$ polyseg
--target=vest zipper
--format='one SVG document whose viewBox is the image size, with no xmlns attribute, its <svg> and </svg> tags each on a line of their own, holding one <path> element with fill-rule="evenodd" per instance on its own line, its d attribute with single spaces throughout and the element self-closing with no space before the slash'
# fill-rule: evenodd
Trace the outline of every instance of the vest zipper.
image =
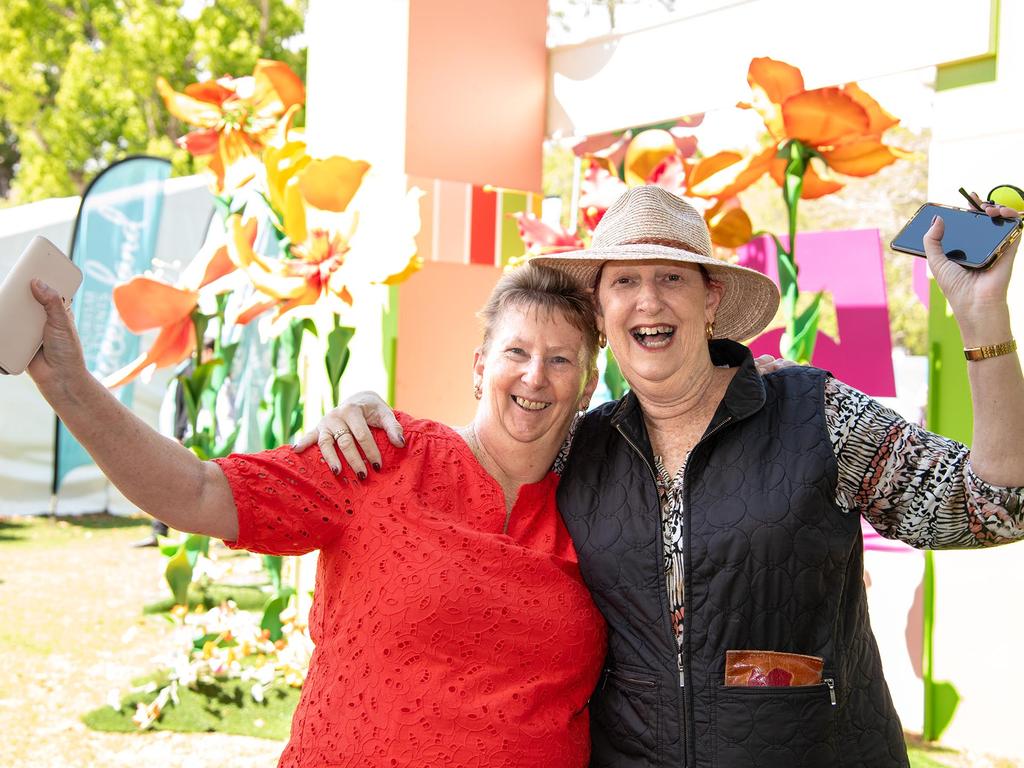
<svg viewBox="0 0 1024 768">
<path fill-rule="evenodd" d="M 835 683 L 834 679 L 830 678 L 825 678 L 823 681 L 829 689 L 830 702 L 833 707 L 837 706 L 837 701 L 835 689 Z"/>
<path fill-rule="evenodd" d="M 682 701 L 682 727 L 681 731 L 682 749 L 684 765 L 688 763 L 687 753 L 689 744 L 695 744 L 695 731 L 687 702 L 686 687 L 680 684 L 679 689 Z M 683 473 L 683 514 L 685 519 L 688 505 L 686 492 L 688 472 L 693 455 L 697 448 L 732 421 L 732 416 L 727 416 L 724 420 L 698 441 L 690 451 Z M 644 454 L 618 424 L 615 428 L 627 443 L 646 465 L 657 490 L 657 476 L 652 466 Z M 683 565 L 684 571 L 683 575 L 686 594 L 689 599 L 690 583 L 686 571 L 692 555 L 692 548 L 690 532 L 691 527 L 688 523 L 685 527 L 686 537 L 686 558 Z M 688 638 L 686 639 L 687 651 L 683 660 L 684 668 L 680 682 L 690 674 Z M 678 642 L 671 628 L 671 620 L 665 623 L 670 640 L 670 646 L 678 649 Z M 659 529 L 662 557 L 664 552 L 663 531 L 661 516 L 661 508 L 659 502 Z M 668 607 L 667 587 L 662 573 L 660 585 L 666 607 Z M 834 703 L 834 688 L 830 686 L 831 695 Z M 686 638 L 686 626 L 684 618 L 683 631 Z M 676 654 L 678 664 L 678 650 Z"/>
<path fill-rule="evenodd" d="M 661 556 L 658 563 L 659 580 L 659 586 L 665 608 L 669 608 L 668 594 L 663 571 L 664 556 L 663 527 L 660 502 L 659 498 L 658 511 L 658 539 L 660 543 L 659 552 Z M 657 494 L 657 476 L 655 470 L 643 452 L 625 432 L 619 424 L 615 428 L 648 469 Z M 669 647 L 678 649 L 678 643 L 672 628 L 670 614 L 666 609 L 662 622 L 669 640 Z M 683 715 L 684 723 L 686 718 L 685 707 L 685 700 L 682 687 L 678 685 L 677 689 L 679 698 L 683 700 Z M 686 735 L 684 730 L 682 734 L 683 742 L 682 746 L 683 764 L 686 765 Z M 675 656 L 678 664 L 678 650 L 676 650 Z"/>
<path fill-rule="evenodd" d="M 732 416 L 727 416 L 724 420 L 701 438 L 690 450 L 683 471 L 683 483 L 681 491 L 682 508 L 686 545 L 685 557 L 683 563 L 684 597 L 684 608 L 691 603 L 691 581 L 688 576 L 689 565 L 692 561 L 692 527 L 688 519 L 688 475 L 696 450 L 721 429 L 732 421 Z M 694 746 L 694 757 L 696 761 L 696 737 L 691 710 L 693 704 L 688 701 L 687 688 L 683 688 L 683 717 L 685 732 L 682 736 L 684 765 L 689 763 L 687 748 L 690 744 Z M 684 647 L 682 675 L 686 678 L 691 678 L 689 637 L 686 629 L 687 625 L 684 614 L 683 629 L 683 639 Z"/>
</svg>

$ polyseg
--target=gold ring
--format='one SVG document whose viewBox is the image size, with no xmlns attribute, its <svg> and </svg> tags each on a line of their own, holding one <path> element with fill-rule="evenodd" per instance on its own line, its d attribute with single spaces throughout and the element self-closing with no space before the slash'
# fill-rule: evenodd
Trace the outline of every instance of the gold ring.
<svg viewBox="0 0 1024 768">
<path fill-rule="evenodd" d="M 340 440 L 343 436 L 351 434 L 350 430 L 344 429 L 334 431 L 333 436 L 336 441 Z"/>
</svg>

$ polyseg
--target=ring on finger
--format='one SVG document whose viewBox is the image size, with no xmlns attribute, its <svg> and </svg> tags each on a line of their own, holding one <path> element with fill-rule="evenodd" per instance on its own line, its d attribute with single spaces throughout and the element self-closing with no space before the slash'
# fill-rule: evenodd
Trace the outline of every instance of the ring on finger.
<svg viewBox="0 0 1024 768">
<path fill-rule="evenodd" d="M 336 441 L 339 441 L 343 437 L 351 434 L 350 430 L 346 429 L 340 429 L 333 432 L 333 436 Z"/>
</svg>

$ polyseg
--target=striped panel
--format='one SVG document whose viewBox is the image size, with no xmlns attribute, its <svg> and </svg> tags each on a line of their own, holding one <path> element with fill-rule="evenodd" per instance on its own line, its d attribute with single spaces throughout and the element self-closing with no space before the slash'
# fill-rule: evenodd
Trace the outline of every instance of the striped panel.
<svg viewBox="0 0 1024 768">
<path fill-rule="evenodd" d="M 427 262 L 434 261 L 504 267 L 510 260 L 523 256 L 524 248 L 513 213 L 530 212 L 539 217 L 541 213 L 542 196 L 533 193 L 487 186 L 476 186 L 461 182 L 410 176 L 407 186 L 419 188 L 427 192 L 421 200 L 421 228 L 416 240 L 420 257 Z"/>
</svg>

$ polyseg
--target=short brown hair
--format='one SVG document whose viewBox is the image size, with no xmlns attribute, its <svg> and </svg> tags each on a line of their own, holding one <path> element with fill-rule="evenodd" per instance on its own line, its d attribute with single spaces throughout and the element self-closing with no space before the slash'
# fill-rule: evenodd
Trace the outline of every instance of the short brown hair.
<svg viewBox="0 0 1024 768">
<path fill-rule="evenodd" d="M 485 305 L 477 314 L 485 326 L 482 347 L 486 352 L 496 324 L 507 309 L 514 307 L 537 308 L 560 312 L 571 325 L 583 334 L 588 372 L 596 367 L 598 334 L 593 302 L 590 294 L 565 273 L 551 268 L 534 264 L 528 262 L 505 273 L 499 280 Z"/>
</svg>

